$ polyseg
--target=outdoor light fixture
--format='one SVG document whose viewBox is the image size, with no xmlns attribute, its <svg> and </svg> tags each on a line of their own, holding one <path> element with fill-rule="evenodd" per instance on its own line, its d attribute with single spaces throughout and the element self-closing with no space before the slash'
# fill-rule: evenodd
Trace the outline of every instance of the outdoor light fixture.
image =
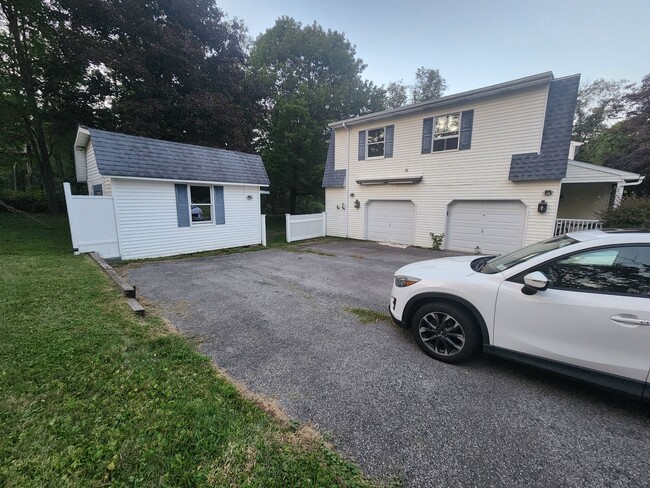
<svg viewBox="0 0 650 488">
<path fill-rule="evenodd" d="M 359 207 L 360 209 L 360 202 L 357 198 L 354 203 L 354 207 L 358 209 Z"/>
<path fill-rule="evenodd" d="M 350 197 L 354 198 L 355 196 L 355 194 L 354 193 L 350 193 Z"/>
<path fill-rule="evenodd" d="M 542 200 L 538 205 L 537 209 L 539 213 L 545 213 L 547 210 L 548 203 L 544 200 Z"/>
<path fill-rule="evenodd" d="M 252 195 L 248 195 L 247 198 L 247 200 L 252 200 L 253 198 L 253 196 Z"/>
<path fill-rule="evenodd" d="M 545 190 L 544 193 L 545 196 L 549 196 L 553 195 L 553 191 L 551 190 Z"/>
</svg>

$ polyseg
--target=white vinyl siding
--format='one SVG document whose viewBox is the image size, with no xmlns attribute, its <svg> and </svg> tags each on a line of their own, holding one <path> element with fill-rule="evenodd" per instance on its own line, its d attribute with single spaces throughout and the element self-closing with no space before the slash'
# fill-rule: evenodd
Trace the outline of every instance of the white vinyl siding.
<svg viewBox="0 0 650 488">
<path fill-rule="evenodd" d="M 327 230 L 326 234 L 330 236 L 342 237 L 346 237 L 345 216 L 346 210 L 342 208 L 341 204 L 345 204 L 347 210 L 346 195 L 346 190 L 343 188 L 332 188 L 326 190 L 326 209 L 327 221 L 326 219 Z M 356 212 L 359 210 L 353 208 L 351 211 Z M 351 204 L 354 200 L 352 198 Z"/>
<path fill-rule="evenodd" d="M 485 254 L 498 254 L 511 252 L 522 247 L 527 213 L 527 208 L 520 201 L 457 201 L 450 204 L 448 212 L 448 222 L 445 249 L 473 252 L 478 251 Z"/>
<path fill-rule="evenodd" d="M 92 196 L 92 187 L 99 184 L 103 185 L 104 179 L 99 173 L 95 155 L 93 147 L 91 142 L 89 142 L 86 148 L 87 174 L 87 182 L 89 193 Z"/>
<path fill-rule="evenodd" d="M 244 186 L 224 185 L 225 225 L 208 224 L 185 227 L 178 226 L 174 183 L 153 181 L 112 178 L 112 185 L 121 255 L 123 259 L 166 256 L 257 244 L 261 242 L 260 195 L 258 186 Z M 250 195 L 252 200 L 246 199 Z"/>
<path fill-rule="evenodd" d="M 415 220 L 415 207 L 411 201 L 373 201 L 368 203 L 367 208 L 367 239 L 375 241 L 396 243 L 401 244 L 413 244 Z"/>
<path fill-rule="evenodd" d="M 365 205 L 371 200 L 411 200 L 416 206 L 415 246 L 431 247 L 430 233 L 446 233 L 447 207 L 454 200 L 486 199 L 501 200 L 520 199 L 528 209 L 524 244 L 532 243 L 552 236 L 560 189 L 560 181 L 512 182 L 508 180 L 512 154 L 539 152 L 544 121 L 548 87 L 536 87 L 483 100 L 386 120 L 387 124 L 394 124 L 394 158 L 385 160 L 357 161 L 358 141 L 356 135 L 359 131 L 377 127 L 377 122 L 350 127 L 352 135 L 349 139 L 345 129 L 336 129 L 335 169 L 347 169 L 348 154 L 351 155 L 348 174 L 349 184 L 348 193 L 353 193 L 361 203 L 361 209 L 349 208 L 348 236 L 352 238 L 365 239 Z M 444 151 L 421 155 L 423 118 L 471 110 L 474 114 L 471 149 L 462 151 Z M 330 229 L 345 229 L 345 212 L 332 210 L 331 198 L 341 198 L 339 189 L 327 189 L 328 235 L 342 235 L 330 233 Z M 360 186 L 355 183 L 358 179 L 420 177 L 424 178 L 420 184 Z M 548 210 L 544 215 L 537 212 L 537 205 L 543 198 L 548 204 Z M 553 190 L 553 196 L 544 196 L 544 190 Z"/>
</svg>

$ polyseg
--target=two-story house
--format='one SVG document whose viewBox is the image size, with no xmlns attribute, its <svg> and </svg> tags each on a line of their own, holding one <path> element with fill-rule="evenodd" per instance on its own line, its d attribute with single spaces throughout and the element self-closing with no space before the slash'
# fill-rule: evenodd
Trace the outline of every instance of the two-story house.
<svg viewBox="0 0 650 488">
<path fill-rule="evenodd" d="M 611 195 L 620 195 L 624 186 L 639 180 L 639 175 L 611 170 L 603 172 L 601 167 L 568 161 L 580 75 L 558 78 L 548 72 L 488 87 L 332 123 L 330 141 L 323 182 L 326 192 L 327 235 L 431 247 L 431 234 L 445 234 L 444 249 L 497 253 L 509 251 L 554 235 L 563 200 L 582 220 L 595 225 L 597 210 L 610 203 Z"/>
</svg>

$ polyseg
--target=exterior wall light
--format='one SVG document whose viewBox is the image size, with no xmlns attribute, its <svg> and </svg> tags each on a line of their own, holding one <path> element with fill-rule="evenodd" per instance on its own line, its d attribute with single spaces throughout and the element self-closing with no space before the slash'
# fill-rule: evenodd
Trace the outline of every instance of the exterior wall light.
<svg viewBox="0 0 650 488">
<path fill-rule="evenodd" d="M 551 190 L 545 190 L 544 193 L 545 196 L 549 196 L 553 195 L 554 192 Z"/>
<path fill-rule="evenodd" d="M 542 200 L 538 205 L 537 209 L 539 213 L 546 213 L 548 205 L 546 201 L 544 200 Z"/>
<path fill-rule="evenodd" d="M 354 207 L 358 209 L 360 208 L 360 202 L 357 198 L 354 203 Z"/>
</svg>

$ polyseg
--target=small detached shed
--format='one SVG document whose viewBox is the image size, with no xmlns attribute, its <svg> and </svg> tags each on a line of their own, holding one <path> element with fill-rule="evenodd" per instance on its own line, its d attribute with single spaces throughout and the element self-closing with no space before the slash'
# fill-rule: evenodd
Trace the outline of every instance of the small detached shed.
<svg viewBox="0 0 650 488">
<path fill-rule="evenodd" d="M 88 183 L 88 196 L 71 195 L 70 184 L 64 183 L 74 251 L 78 253 L 94 251 L 106 258 L 136 259 L 167 256 L 265 243 L 265 224 L 261 209 L 261 191 L 270 183 L 263 163 L 259 155 L 133 136 L 83 127 L 79 127 L 75 143 L 75 160 L 77 181 Z"/>
</svg>

